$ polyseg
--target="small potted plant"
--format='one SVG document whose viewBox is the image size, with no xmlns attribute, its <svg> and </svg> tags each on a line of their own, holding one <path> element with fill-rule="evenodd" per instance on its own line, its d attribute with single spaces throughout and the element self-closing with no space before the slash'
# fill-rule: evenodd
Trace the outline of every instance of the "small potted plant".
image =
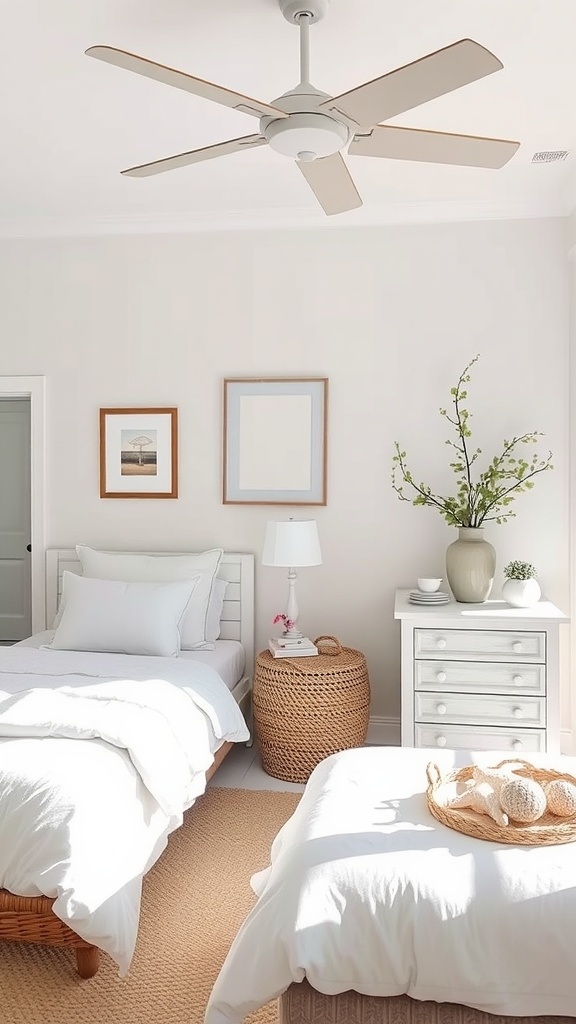
<svg viewBox="0 0 576 1024">
<path fill-rule="evenodd" d="M 506 602 L 513 607 L 531 607 L 539 601 L 541 594 L 541 589 L 536 579 L 537 570 L 531 563 L 519 560 L 513 560 L 506 565 L 503 571 L 506 578 L 502 588 L 502 594 Z"/>
</svg>

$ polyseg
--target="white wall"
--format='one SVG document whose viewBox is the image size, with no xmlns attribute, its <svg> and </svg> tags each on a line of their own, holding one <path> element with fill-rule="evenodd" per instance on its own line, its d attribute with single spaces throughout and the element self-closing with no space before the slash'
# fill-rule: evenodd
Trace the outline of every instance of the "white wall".
<svg viewBox="0 0 576 1024">
<path fill-rule="evenodd" d="M 474 443 L 490 458 L 509 435 L 537 429 L 554 453 L 555 470 L 538 478 L 533 492 L 517 498 L 517 519 L 486 531 L 498 551 L 499 569 L 512 557 L 535 562 L 545 594 L 567 610 L 569 601 L 568 330 L 568 268 L 562 220 L 501 222 L 306 231 L 19 241 L 0 243 L 2 374 L 47 375 L 47 545 L 66 546 L 78 542 L 119 548 L 198 549 L 215 544 L 260 553 L 266 519 L 310 515 L 318 519 L 324 566 L 299 571 L 298 592 L 302 624 L 309 635 L 332 634 L 367 653 L 373 692 L 373 715 L 393 718 L 399 714 L 399 628 L 392 618 L 393 589 L 422 575 L 444 575 L 444 552 L 454 533 L 434 510 L 400 503 L 390 485 L 392 443 L 397 437 L 407 450 L 413 473 L 440 491 L 453 487 L 445 422 L 437 413 L 467 362 L 480 352 L 469 389 Z M 329 499 L 326 509 L 221 505 L 221 393 L 223 376 L 329 376 Z M 124 406 L 177 405 L 180 418 L 180 498 L 176 500 L 100 500 L 98 485 L 98 408 Z M 271 616 L 285 607 L 285 571 L 257 566 L 257 641 L 260 647 L 271 632 Z M 571 722 L 568 685 L 563 700 L 563 726 Z"/>
</svg>

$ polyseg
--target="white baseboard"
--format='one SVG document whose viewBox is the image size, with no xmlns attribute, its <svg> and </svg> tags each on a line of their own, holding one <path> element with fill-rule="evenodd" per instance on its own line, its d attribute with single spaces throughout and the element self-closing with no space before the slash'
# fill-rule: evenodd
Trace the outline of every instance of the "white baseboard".
<svg viewBox="0 0 576 1024">
<path fill-rule="evenodd" d="M 395 717 L 385 716 L 370 716 L 366 744 L 369 745 L 385 745 L 400 746 L 400 719 Z"/>
<path fill-rule="evenodd" d="M 366 744 L 371 745 L 385 745 L 400 746 L 400 719 L 388 716 L 370 716 Z M 568 755 L 576 755 L 576 746 L 573 733 L 567 729 L 562 729 L 561 733 L 560 748 L 562 753 Z"/>
</svg>

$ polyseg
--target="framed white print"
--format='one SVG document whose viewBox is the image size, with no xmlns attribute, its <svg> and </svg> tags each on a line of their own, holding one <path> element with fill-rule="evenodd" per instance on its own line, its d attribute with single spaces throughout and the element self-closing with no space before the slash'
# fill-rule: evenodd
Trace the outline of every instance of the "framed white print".
<svg viewBox="0 0 576 1024">
<path fill-rule="evenodd" d="M 100 408 L 100 498 L 176 498 L 178 494 L 178 453 L 177 408 Z"/>
<path fill-rule="evenodd" d="M 224 380 L 223 417 L 223 504 L 327 505 L 327 420 L 328 378 L 228 378 Z"/>
</svg>

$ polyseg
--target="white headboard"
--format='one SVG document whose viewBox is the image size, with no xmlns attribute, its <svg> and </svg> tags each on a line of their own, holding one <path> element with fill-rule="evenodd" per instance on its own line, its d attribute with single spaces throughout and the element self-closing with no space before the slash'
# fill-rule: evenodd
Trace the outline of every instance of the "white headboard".
<svg viewBox="0 0 576 1024">
<path fill-rule="evenodd" d="M 224 552 L 217 575 L 228 581 L 221 619 L 221 638 L 239 640 L 245 648 L 247 670 L 251 675 L 254 658 L 254 555 L 250 553 L 234 553 Z M 57 611 L 62 588 L 62 574 L 64 569 L 82 576 L 82 567 L 74 548 L 70 549 L 46 549 L 46 608 L 47 628 L 51 628 Z M 145 552 L 149 554 L 192 554 L 195 552 Z"/>
</svg>

